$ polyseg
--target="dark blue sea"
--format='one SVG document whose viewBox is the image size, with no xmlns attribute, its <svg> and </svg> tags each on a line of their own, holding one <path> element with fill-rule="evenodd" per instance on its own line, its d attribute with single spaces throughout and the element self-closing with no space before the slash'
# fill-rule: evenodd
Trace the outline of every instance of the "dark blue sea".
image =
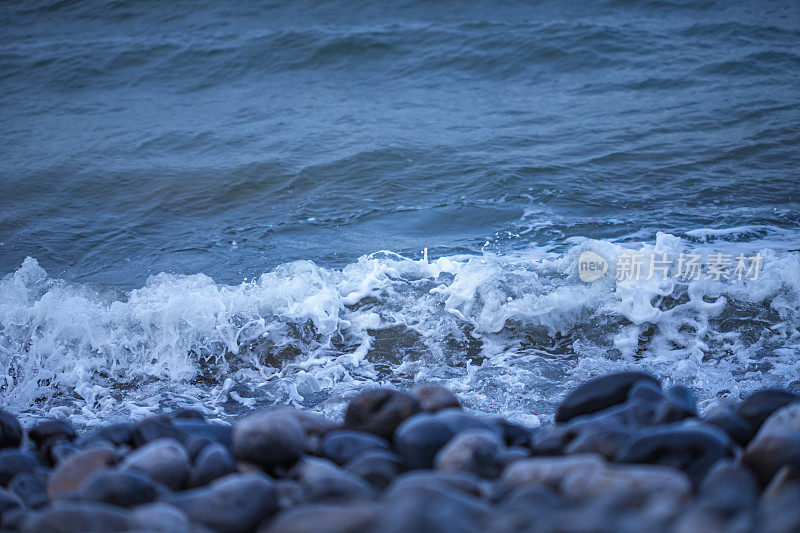
<svg viewBox="0 0 800 533">
<path fill-rule="evenodd" d="M 192 406 L 223 419 L 255 406 L 284 402 L 336 415 L 353 392 L 379 384 L 404 388 L 420 381 L 442 382 L 459 393 L 468 407 L 533 423 L 547 421 L 558 398 L 576 382 L 607 371 L 635 368 L 693 388 L 702 402 L 772 385 L 800 389 L 800 10 L 797 1 L 734 2 L 681 0 L 349 2 L 41 1 L 0 3 L 0 400 L 24 416 L 68 416 L 81 425 Z M 609 271 L 589 283 L 577 273 L 584 251 L 601 256 Z M 678 258 L 699 254 L 707 269 L 697 279 L 681 277 Z M 630 253 L 645 258 L 642 276 L 617 276 Z M 734 275 L 739 256 L 759 261 L 748 277 Z M 707 268 L 714 255 L 731 262 L 726 278 Z M 648 276 L 647 259 L 667 258 L 671 269 Z"/>
</svg>

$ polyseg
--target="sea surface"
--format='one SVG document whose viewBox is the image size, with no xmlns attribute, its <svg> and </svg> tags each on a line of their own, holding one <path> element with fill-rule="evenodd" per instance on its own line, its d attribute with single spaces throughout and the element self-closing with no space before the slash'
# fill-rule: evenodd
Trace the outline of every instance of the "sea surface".
<svg viewBox="0 0 800 533">
<path fill-rule="evenodd" d="M 0 2 L 0 405 L 25 417 L 58 416 L 86 425 L 192 406 L 223 420 L 257 406 L 286 403 L 337 415 L 352 393 L 375 384 L 407 388 L 420 381 L 441 382 L 459 393 L 467 407 L 535 424 L 549 421 L 558 398 L 577 383 L 599 373 L 636 368 L 693 388 L 701 402 L 771 386 L 800 390 L 800 8 L 795 0 L 754 2 L 654 0 L 430 2 L 60 1 Z M 760 258 L 751 276 L 680 278 L 677 263 L 682 253 L 733 258 Z M 617 280 L 626 253 L 674 261 L 663 275 Z M 578 276 L 578 257 L 588 250 L 600 255 L 609 270 L 590 284 Z"/>
</svg>

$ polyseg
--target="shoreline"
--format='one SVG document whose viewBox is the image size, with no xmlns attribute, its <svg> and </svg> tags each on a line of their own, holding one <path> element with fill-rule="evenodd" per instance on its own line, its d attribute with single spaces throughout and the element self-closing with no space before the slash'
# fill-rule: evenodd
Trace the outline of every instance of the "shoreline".
<svg viewBox="0 0 800 533">
<path fill-rule="evenodd" d="M 794 531 L 800 523 L 800 395 L 772 388 L 754 392 L 742 402 L 720 400 L 700 417 L 693 393 L 682 385 L 665 388 L 652 376 L 638 372 L 624 372 L 590 379 L 569 393 L 559 404 L 554 424 L 530 428 L 503 419 L 463 411 L 457 396 L 440 385 L 422 384 L 409 391 L 380 388 L 365 390 L 350 400 L 341 423 L 307 411 L 281 407 L 259 410 L 228 425 L 207 422 L 198 411 L 185 410 L 132 422 L 110 424 L 78 434 L 68 422 L 48 419 L 23 428 L 12 413 L 0 412 L 0 526 L 7 531 L 146 531 L 223 532 L 490 531 L 495 532 L 530 531 Z"/>
</svg>

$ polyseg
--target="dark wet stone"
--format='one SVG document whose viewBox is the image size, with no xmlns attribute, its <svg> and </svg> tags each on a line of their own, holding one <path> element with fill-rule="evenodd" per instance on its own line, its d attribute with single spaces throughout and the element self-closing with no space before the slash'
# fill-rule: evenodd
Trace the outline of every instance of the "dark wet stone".
<svg viewBox="0 0 800 533">
<path fill-rule="evenodd" d="M 27 518 L 27 517 L 36 511 L 23 507 L 13 507 L 4 512 L 0 509 L 0 527 L 2 531 L 21 531 Z"/>
<path fill-rule="evenodd" d="M 627 400 L 629 402 L 640 403 L 646 403 L 655 404 L 659 403 L 664 399 L 664 395 L 659 384 L 650 380 L 641 380 L 635 382 L 631 387 L 628 393 Z"/>
<path fill-rule="evenodd" d="M 338 505 L 314 504 L 283 511 L 272 521 L 259 529 L 259 533 L 360 533 L 372 530 L 378 515 L 378 509 L 374 506 L 362 503 Z"/>
<path fill-rule="evenodd" d="M 305 457 L 291 470 L 291 476 L 303 484 L 307 498 L 311 501 L 331 501 L 335 500 L 350 501 L 371 499 L 373 495 L 373 490 L 364 480 L 357 476 L 341 469 L 334 463 L 326 459 L 310 457 Z"/>
<path fill-rule="evenodd" d="M 746 446 L 754 436 L 754 432 L 749 423 L 743 418 L 737 414 L 735 409 L 723 403 L 719 403 L 711 408 L 703 419 L 703 422 L 718 428 L 723 431 L 735 442 L 741 446 Z"/>
<path fill-rule="evenodd" d="M 187 408 L 183 408 L 185 409 L 180 409 L 172 413 L 171 415 L 173 419 L 194 420 L 204 421 L 205 417 L 203 413 L 197 409 Z"/>
<path fill-rule="evenodd" d="M 67 441 L 73 441 L 77 436 L 75 430 L 70 423 L 62 420 L 45 420 L 36 424 L 28 431 L 28 435 L 33 442 L 39 447 L 53 442 L 58 440 Z"/>
<path fill-rule="evenodd" d="M 467 430 L 456 435 L 436 454 L 434 464 L 436 468 L 443 471 L 462 472 L 469 472 L 482 477 L 491 478 L 498 476 L 502 469 L 501 455 L 505 448 L 503 440 L 494 432 L 486 430 Z"/>
<path fill-rule="evenodd" d="M 22 438 L 22 428 L 16 416 L 4 410 L 0 409 L 0 448 L 18 447 L 20 445 Z"/>
<path fill-rule="evenodd" d="M 36 508 L 40 507 L 46 504 L 48 500 L 46 489 L 47 485 L 47 472 L 27 472 L 16 475 L 9 485 L 9 489 L 19 496 L 22 501 L 29 507 Z"/>
<path fill-rule="evenodd" d="M 330 420 L 319 414 L 307 411 L 285 407 L 278 407 L 268 410 L 267 412 L 282 416 L 287 416 L 292 417 L 298 422 L 304 433 L 308 436 L 324 437 L 329 432 L 341 428 L 341 425 Z"/>
<path fill-rule="evenodd" d="M 385 504 L 374 529 L 383 533 L 410 532 L 472 533 L 480 531 L 483 520 L 489 513 L 489 506 L 479 499 L 457 491 L 448 490 L 432 485 L 414 487 L 404 490 L 397 490 L 389 492 L 384 500 Z"/>
<path fill-rule="evenodd" d="M 236 467 L 232 457 L 227 448 L 218 443 L 212 443 L 205 447 L 199 455 L 191 470 L 189 485 L 191 487 L 195 487 L 207 484 L 216 479 L 235 472 Z"/>
<path fill-rule="evenodd" d="M 31 473 L 38 469 L 42 468 L 42 465 L 37 457 L 29 451 L 17 449 L 5 449 L 0 452 L 0 485 L 7 486 L 16 475 L 23 473 Z"/>
<path fill-rule="evenodd" d="M 122 463 L 122 467 L 135 469 L 144 472 L 156 482 L 161 483 L 174 490 L 181 488 L 187 479 L 190 471 L 188 454 L 181 444 L 173 439 L 165 438 L 152 441 L 129 454 Z"/>
<path fill-rule="evenodd" d="M 755 526 L 750 530 L 759 533 L 795 533 L 800 530 L 800 483 L 800 479 L 795 479 L 782 485 L 779 489 L 763 496 L 759 507 Z"/>
<path fill-rule="evenodd" d="M 519 447 L 510 447 L 502 451 L 498 459 L 503 468 L 515 461 L 528 458 L 531 454 L 529 448 Z"/>
<path fill-rule="evenodd" d="M 595 378 L 580 385 L 566 396 L 557 409 L 555 418 L 556 422 L 565 422 L 577 416 L 594 413 L 621 403 L 625 402 L 631 388 L 637 381 L 648 381 L 658 386 L 658 381 L 650 375 L 640 372 L 624 372 L 616 374 L 607 375 Z"/>
<path fill-rule="evenodd" d="M 262 520 L 273 515 L 278 509 L 277 497 L 274 484 L 266 475 L 252 472 L 245 474 L 232 474 L 219 479 L 207 486 L 180 492 L 165 496 L 163 501 L 181 510 L 191 521 L 202 524 L 219 533 L 243 533 L 253 530 Z"/>
<path fill-rule="evenodd" d="M 528 446 L 530 442 L 531 429 L 522 425 L 511 422 L 501 418 L 493 418 L 489 422 L 500 428 L 503 439 L 508 446 Z"/>
<path fill-rule="evenodd" d="M 704 507 L 731 513 L 753 507 L 757 504 L 760 490 L 756 477 L 746 466 L 736 464 L 729 460 L 722 460 L 715 464 L 700 486 L 698 497 Z"/>
<path fill-rule="evenodd" d="M 52 446 L 48 446 L 46 453 L 47 457 L 52 465 L 56 465 L 63 461 L 68 456 L 80 450 L 79 447 L 72 443 L 64 441 L 57 441 Z"/>
<path fill-rule="evenodd" d="M 24 501 L 15 493 L 9 490 L 0 487 L 0 515 L 2 515 L 12 510 L 12 509 L 23 508 L 25 505 Z"/>
<path fill-rule="evenodd" d="M 438 452 L 455 434 L 451 426 L 432 415 L 426 413 L 417 415 L 405 421 L 398 427 L 394 437 L 395 444 L 401 455 L 404 465 L 409 469 L 432 468 L 435 456 Z"/>
<path fill-rule="evenodd" d="M 59 503 L 31 515 L 25 520 L 24 531 L 31 533 L 80 533 L 132 531 L 140 527 L 129 511 L 111 505 L 93 502 L 59 502 Z"/>
<path fill-rule="evenodd" d="M 114 450 L 109 444 L 97 443 L 86 449 L 71 454 L 58 464 L 48 480 L 47 491 L 49 498 L 53 500 L 63 497 L 77 489 L 86 478 L 95 471 L 106 467 L 116 461 L 116 454 Z"/>
<path fill-rule="evenodd" d="M 173 427 L 179 430 L 184 436 L 181 441 L 188 449 L 189 441 L 197 438 L 204 437 L 212 441 L 217 442 L 230 449 L 232 448 L 232 440 L 233 428 L 230 424 L 221 423 L 207 422 L 196 419 L 176 419 L 172 421 Z"/>
<path fill-rule="evenodd" d="M 281 509 L 286 509 L 308 502 L 304 485 L 300 482 L 296 480 L 282 479 L 277 479 L 274 484 L 278 500 L 278 504 Z"/>
<path fill-rule="evenodd" d="M 574 437 L 575 433 L 562 426 L 545 426 L 532 429 L 530 436 L 530 441 L 529 445 L 534 455 L 558 455 L 564 452 L 565 448 Z"/>
<path fill-rule="evenodd" d="M 364 451 L 378 449 L 389 450 L 389 443 L 384 439 L 375 435 L 358 431 L 350 430 L 337 430 L 329 433 L 323 438 L 321 446 L 322 455 L 338 464 L 343 465 Z"/>
<path fill-rule="evenodd" d="M 148 476 L 135 470 L 104 469 L 95 472 L 87 478 L 75 492 L 74 497 L 78 499 L 95 501 L 123 507 L 130 507 L 155 501 L 157 494 L 156 489 Z"/>
<path fill-rule="evenodd" d="M 666 424 L 680 421 L 688 418 L 697 416 L 696 400 L 692 391 L 686 387 L 682 386 L 674 386 L 667 389 L 664 394 L 664 400 L 658 404 L 654 417 L 654 424 Z"/>
<path fill-rule="evenodd" d="M 188 533 L 192 531 L 189 520 L 182 511 L 171 505 L 161 502 L 155 502 L 146 504 L 139 506 L 132 510 L 133 517 L 141 526 L 143 531 L 173 532 Z"/>
<path fill-rule="evenodd" d="M 448 491 L 458 491 L 473 497 L 483 497 L 483 479 L 469 472 L 446 472 L 435 470 L 416 470 L 401 474 L 394 479 L 384 494 L 386 496 L 407 491 L 413 491 L 430 487 Z"/>
<path fill-rule="evenodd" d="M 456 434 L 468 430 L 484 430 L 493 432 L 502 438 L 503 434 L 503 430 L 500 425 L 487 418 L 476 416 L 459 409 L 447 409 L 438 412 L 433 415 L 436 419 L 449 425 Z"/>
<path fill-rule="evenodd" d="M 421 411 L 419 403 L 408 393 L 396 390 L 383 388 L 368 390 L 360 393 L 350 400 L 344 415 L 344 427 L 375 434 L 390 441 L 395 431 L 404 420 Z"/>
<path fill-rule="evenodd" d="M 573 454 L 594 453 L 600 455 L 609 460 L 614 459 L 625 446 L 627 445 L 631 438 L 631 432 L 625 429 L 619 428 L 606 428 L 596 431 L 582 431 L 578 436 L 571 440 L 564 450 L 566 454 Z"/>
<path fill-rule="evenodd" d="M 604 431 L 610 429 L 616 429 L 632 430 L 644 428 L 654 425 L 656 413 L 661 403 L 643 402 L 629 402 L 614 406 L 599 412 L 573 418 L 564 425 L 575 435 L 583 431 Z"/>
<path fill-rule="evenodd" d="M 538 510 L 557 507 L 561 502 L 558 496 L 550 489 L 540 486 L 524 486 L 509 492 L 503 500 L 500 507 L 505 511 L 517 508 L 534 509 Z"/>
<path fill-rule="evenodd" d="M 696 416 L 697 410 L 696 397 L 692 390 L 685 386 L 677 385 L 666 389 L 664 393 L 665 398 L 684 411 L 689 416 Z"/>
<path fill-rule="evenodd" d="M 460 409 L 461 405 L 457 396 L 448 389 L 440 385 L 432 383 L 423 383 L 417 385 L 412 389 L 411 394 L 418 402 L 423 411 L 432 413 L 440 411 L 444 409 L 453 408 Z"/>
<path fill-rule="evenodd" d="M 363 452 L 352 459 L 345 467 L 346 471 L 359 476 L 372 486 L 378 489 L 384 489 L 401 471 L 402 464 L 400 458 L 395 454 L 385 450 L 375 449 L 371 449 Z"/>
<path fill-rule="evenodd" d="M 785 406 L 777 410 L 765 421 L 756 435 L 747 448 L 743 459 L 753 470 L 765 486 L 782 467 L 788 466 L 796 472 L 800 472 L 800 401 Z"/>
<path fill-rule="evenodd" d="M 131 445 L 133 442 L 133 432 L 136 427 L 136 423 L 115 423 L 104 427 L 98 430 L 84 439 L 80 439 L 75 443 L 81 445 L 88 442 L 105 441 L 116 446 L 121 445 Z"/>
<path fill-rule="evenodd" d="M 204 435 L 191 435 L 186 439 L 185 446 L 186 448 L 191 460 L 195 461 L 205 447 L 212 443 L 217 442 Z"/>
<path fill-rule="evenodd" d="M 141 447 L 153 441 L 161 439 L 172 439 L 182 444 L 186 437 L 186 433 L 174 426 L 172 419 L 166 415 L 156 415 L 141 420 L 131 431 L 130 436 L 132 445 L 137 448 Z"/>
<path fill-rule="evenodd" d="M 658 464 L 683 470 L 695 484 L 699 484 L 713 465 L 728 455 L 730 444 L 727 435 L 717 429 L 699 424 L 673 424 L 644 430 L 635 435 L 616 457 L 617 461 L 623 463 L 639 463 Z"/>
<path fill-rule="evenodd" d="M 686 474 L 675 469 L 657 465 L 609 464 L 597 455 L 586 454 L 560 457 L 534 457 L 512 463 L 504 471 L 502 481 L 506 486 L 513 488 L 528 486 L 543 486 L 553 489 L 566 498 L 575 501 L 587 502 L 610 498 L 622 501 L 632 498 L 641 498 L 680 502 L 691 493 L 691 484 Z"/>
<path fill-rule="evenodd" d="M 528 531 L 552 531 L 545 523 L 553 524 L 557 521 L 551 515 L 562 508 L 562 503 L 556 494 L 551 490 L 544 487 L 527 486 L 509 492 L 496 510 L 487 520 L 483 528 L 487 533 L 514 533 Z"/>
<path fill-rule="evenodd" d="M 795 401 L 800 400 L 800 396 L 787 391 L 772 389 L 767 389 L 754 392 L 738 406 L 738 414 L 750 423 L 752 428 L 757 431 L 770 415 L 777 410 Z"/>
<path fill-rule="evenodd" d="M 268 412 L 255 414 L 237 423 L 233 431 L 233 446 L 235 457 L 239 459 L 271 469 L 277 467 L 288 466 L 296 462 L 303 455 L 306 445 L 305 435 L 300 425 L 293 416 Z"/>
</svg>

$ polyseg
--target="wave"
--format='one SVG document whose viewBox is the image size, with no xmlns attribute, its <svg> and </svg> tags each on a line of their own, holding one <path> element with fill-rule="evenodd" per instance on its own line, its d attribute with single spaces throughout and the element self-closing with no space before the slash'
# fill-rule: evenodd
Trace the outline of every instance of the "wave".
<svg viewBox="0 0 800 533">
<path fill-rule="evenodd" d="M 589 249 L 606 259 L 613 273 L 623 252 L 667 254 L 671 257 L 690 249 L 690 241 L 660 232 L 655 242 L 635 246 L 586 239 L 560 254 L 534 248 L 511 255 L 457 256 L 415 260 L 389 252 L 370 254 L 339 270 L 323 268 L 309 261 L 290 262 L 239 285 L 222 285 L 203 274 L 183 276 L 163 273 L 150 277 L 144 287 L 125 292 L 51 278 L 32 257 L 0 281 L 0 393 L 6 406 L 27 416 L 67 416 L 84 425 L 118 417 L 134 417 L 178 406 L 194 406 L 223 419 L 251 406 L 277 402 L 298 404 L 336 414 L 346 397 L 362 387 L 384 384 L 403 387 L 420 380 L 442 381 L 462 394 L 468 406 L 535 422 L 536 415 L 548 414 L 560 394 L 585 375 L 636 366 L 667 380 L 692 385 L 703 398 L 738 394 L 771 384 L 797 387 L 800 382 L 800 252 L 761 249 L 762 267 L 757 280 L 616 280 L 610 275 L 588 285 L 577 277 L 578 256 Z M 727 233 L 697 230 L 695 237 L 716 236 L 713 246 L 733 255 L 740 244 L 721 240 Z"/>
</svg>

